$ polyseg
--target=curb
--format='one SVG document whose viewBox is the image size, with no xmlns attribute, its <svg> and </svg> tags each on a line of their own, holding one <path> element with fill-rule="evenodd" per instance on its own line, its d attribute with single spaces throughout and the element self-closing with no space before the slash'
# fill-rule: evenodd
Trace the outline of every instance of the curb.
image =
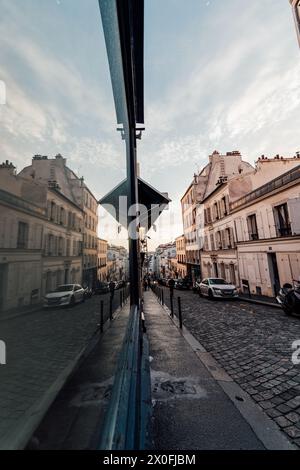
<svg viewBox="0 0 300 470">
<path fill-rule="evenodd" d="M 267 306 L 275 308 L 282 310 L 281 306 L 280 305 L 276 303 L 268 302 L 263 301 L 249 298 L 239 297 L 239 300 L 244 301 L 250 303 L 252 303 Z"/>
</svg>

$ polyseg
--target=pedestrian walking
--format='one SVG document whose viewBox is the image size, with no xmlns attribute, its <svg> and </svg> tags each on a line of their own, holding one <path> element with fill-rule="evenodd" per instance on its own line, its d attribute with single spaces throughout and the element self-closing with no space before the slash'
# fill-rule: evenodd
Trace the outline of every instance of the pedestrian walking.
<svg viewBox="0 0 300 470">
<path fill-rule="evenodd" d="M 113 299 L 115 291 L 115 283 L 114 281 L 110 281 L 109 285 L 110 297 L 112 299 Z"/>
</svg>

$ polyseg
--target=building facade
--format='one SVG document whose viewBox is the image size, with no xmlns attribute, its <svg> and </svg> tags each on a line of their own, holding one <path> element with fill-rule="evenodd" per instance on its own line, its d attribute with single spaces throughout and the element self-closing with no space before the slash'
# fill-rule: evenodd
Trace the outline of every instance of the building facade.
<svg viewBox="0 0 300 470">
<path fill-rule="evenodd" d="M 101 281 L 107 281 L 107 260 L 108 242 L 105 240 L 98 238 L 98 280 Z"/>
<path fill-rule="evenodd" d="M 258 161 L 255 171 L 251 174 L 232 178 L 219 184 L 214 192 L 202 201 L 204 208 L 204 245 L 201 255 L 201 261 L 203 277 L 221 277 L 237 285 L 244 291 L 259 295 L 274 296 L 283 284 L 299 278 L 300 274 L 299 256 L 300 252 L 300 174 L 299 157 L 283 159 L 277 156 L 274 160 L 263 157 Z M 279 174 L 274 178 L 270 180 L 266 175 Z M 261 185 L 263 180 L 268 182 Z"/>
<path fill-rule="evenodd" d="M 209 157 L 209 163 L 197 174 L 195 174 L 193 180 L 181 200 L 183 225 L 185 241 L 187 275 L 193 283 L 202 276 L 201 269 L 201 253 L 204 243 L 204 227 L 203 208 L 202 201 L 209 196 L 222 181 L 226 180 L 230 177 L 247 174 L 255 169 L 247 162 L 243 160 L 239 151 L 234 151 L 221 154 L 215 150 Z"/>
<path fill-rule="evenodd" d="M 122 246 L 108 245 L 107 254 L 107 274 L 108 280 L 113 280 L 117 281 L 122 280 L 128 280 L 129 271 L 128 256 L 128 252 L 125 247 Z"/>
<path fill-rule="evenodd" d="M 83 178 L 79 178 L 67 165 L 67 160 L 59 154 L 52 158 L 45 156 L 37 155 L 33 157 L 31 165 L 25 168 L 19 174 L 24 178 L 59 188 L 59 192 L 76 205 L 80 207 L 84 214 L 84 221 L 82 229 L 83 241 L 82 261 L 83 265 L 82 277 L 81 282 L 85 285 L 91 287 L 95 286 L 97 279 L 97 273 L 98 255 L 97 253 L 98 201 L 86 185 Z"/>
<path fill-rule="evenodd" d="M 178 237 L 177 237 L 175 241 L 176 245 L 176 251 L 177 269 L 178 277 L 180 278 L 184 278 L 187 276 L 186 255 L 185 241 L 185 237 L 186 236 L 182 235 Z"/>
<path fill-rule="evenodd" d="M 16 174 L 14 166 L 10 162 L 6 162 L 0 166 L 0 184 L 1 188 L 0 221 L 1 230 L 0 241 L 0 289 L 1 307 L 3 311 L 27 306 L 40 302 L 45 293 L 66 282 L 80 282 L 82 274 L 82 242 L 83 210 L 61 193 L 58 186 L 51 182 L 46 185 L 34 180 L 29 180 Z"/>
<path fill-rule="evenodd" d="M 176 246 L 175 242 L 169 242 L 171 243 L 163 244 L 159 245 L 156 249 L 154 257 L 155 259 L 155 273 L 158 278 L 177 278 L 177 267 L 176 250 Z"/>
</svg>

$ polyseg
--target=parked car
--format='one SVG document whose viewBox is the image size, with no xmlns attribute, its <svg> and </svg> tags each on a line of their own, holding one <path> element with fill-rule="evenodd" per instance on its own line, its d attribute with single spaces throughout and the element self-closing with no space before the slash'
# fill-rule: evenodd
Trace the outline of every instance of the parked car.
<svg viewBox="0 0 300 470">
<path fill-rule="evenodd" d="M 45 295 L 44 300 L 44 307 L 49 308 L 47 307 L 66 306 L 72 306 L 85 300 L 85 291 L 81 285 L 75 284 L 66 284 L 59 286 L 53 291 Z"/>
<path fill-rule="evenodd" d="M 209 297 L 210 299 L 219 298 L 227 299 L 232 298 L 238 298 L 238 291 L 235 285 L 229 283 L 225 280 L 221 278 L 207 278 L 202 280 L 199 284 L 199 294 L 205 296 Z"/>
<path fill-rule="evenodd" d="M 189 290 L 191 286 L 191 282 L 186 279 L 182 279 L 180 278 L 175 280 L 175 289 L 182 290 Z"/>
<path fill-rule="evenodd" d="M 109 292 L 109 284 L 107 282 L 101 281 L 103 282 L 98 282 L 95 289 L 95 294 L 96 294 L 100 295 L 105 294 Z"/>
</svg>

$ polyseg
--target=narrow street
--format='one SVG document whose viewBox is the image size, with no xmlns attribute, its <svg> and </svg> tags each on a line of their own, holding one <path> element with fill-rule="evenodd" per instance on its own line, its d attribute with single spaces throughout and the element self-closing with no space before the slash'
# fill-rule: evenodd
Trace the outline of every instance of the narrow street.
<svg viewBox="0 0 300 470">
<path fill-rule="evenodd" d="M 0 395 L 0 448 L 4 439 L 11 434 L 16 436 L 17 430 L 21 432 L 34 406 L 45 397 L 57 379 L 67 368 L 72 366 L 76 358 L 87 345 L 98 328 L 100 317 L 100 301 L 104 300 L 104 321 L 109 318 L 109 294 L 98 296 L 94 296 L 83 303 L 70 308 L 43 309 L 0 322 L 1 337 L 7 343 L 7 365 L 1 368 L 0 375 L 1 384 Z M 119 291 L 116 290 L 113 303 L 113 311 L 119 307 L 120 299 Z"/>
<path fill-rule="evenodd" d="M 300 319 L 286 316 L 281 310 L 262 305 L 251 304 L 242 300 L 232 301 L 212 301 L 202 298 L 190 291 L 178 291 L 174 290 L 174 313 L 178 315 L 177 296 L 181 296 L 183 322 L 186 327 L 227 372 L 277 424 L 286 434 L 291 441 L 300 447 L 300 367 L 292 364 L 292 343 L 300 338 Z M 170 308 L 169 290 L 164 287 L 164 296 L 166 305 Z"/>
</svg>

